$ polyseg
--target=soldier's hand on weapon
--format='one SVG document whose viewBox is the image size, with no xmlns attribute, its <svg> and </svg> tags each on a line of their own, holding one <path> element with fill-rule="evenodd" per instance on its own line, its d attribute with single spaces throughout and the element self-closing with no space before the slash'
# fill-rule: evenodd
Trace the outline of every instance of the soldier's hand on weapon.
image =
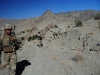
<svg viewBox="0 0 100 75">
<path fill-rule="evenodd" d="M 11 42 L 12 41 L 15 41 L 16 39 L 16 37 L 14 36 L 12 37 L 10 37 Z"/>
<path fill-rule="evenodd" d="M 36 36 L 37 38 L 37 33 Z"/>
<path fill-rule="evenodd" d="M 16 35 L 15 34 L 14 30 L 12 33 L 12 36 Z"/>
</svg>

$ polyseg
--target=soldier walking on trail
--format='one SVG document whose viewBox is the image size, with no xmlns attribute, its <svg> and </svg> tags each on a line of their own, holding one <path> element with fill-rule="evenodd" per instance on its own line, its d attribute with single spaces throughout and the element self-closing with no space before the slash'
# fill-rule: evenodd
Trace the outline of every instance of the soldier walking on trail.
<svg viewBox="0 0 100 75">
<path fill-rule="evenodd" d="M 59 35 L 55 32 L 53 32 L 53 36 L 55 40 L 58 36 Z"/>
<path fill-rule="evenodd" d="M 88 42 L 89 34 L 85 34 L 83 38 L 83 47 L 85 50 L 88 46 Z"/>
<path fill-rule="evenodd" d="M 56 35 L 55 31 L 53 34 L 54 40 L 56 36 Z"/>
<path fill-rule="evenodd" d="M 62 34 L 59 30 L 58 33 L 59 37 L 63 37 L 63 31 Z"/>
<path fill-rule="evenodd" d="M 36 36 L 38 40 L 38 45 L 39 47 L 43 47 L 42 40 L 43 38 L 40 32 L 38 32 Z"/>
<path fill-rule="evenodd" d="M 1 59 L 1 63 L 0 67 L 1 69 L 6 68 L 8 69 L 10 74 L 8 75 L 15 75 L 16 65 L 17 60 L 15 48 L 15 43 L 16 39 L 15 35 L 12 34 L 12 26 L 10 24 L 6 24 L 4 28 L 5 33 L 4 34 L 1 40 L 2 47 L 1 45 L 2 48 L 1 51 L 2 49 L 1 54 L 2 52 L 1 56 L 2 55 Z"/>
</svg>

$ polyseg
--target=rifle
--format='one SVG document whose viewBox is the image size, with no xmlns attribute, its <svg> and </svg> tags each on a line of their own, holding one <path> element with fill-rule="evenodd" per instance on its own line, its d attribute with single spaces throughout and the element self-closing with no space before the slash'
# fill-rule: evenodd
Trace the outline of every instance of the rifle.
<svg viewBox="0 0 100 75">
<path fill-rule="evenodd" d="M 23 43 L 21 42 L 20 42 L 17 40 L 16 39 L 15 34 L 16 36 L 15 31 L 16 25 L 13 26 L 12 35 L 10 35 L 14 38 L 12 39 L 11 37 L 10 41 L 10 45 L 16 46 L 19 47 L 21 45 L 18 45 Z M 13 39 L 14 39 L 14 40 L 13 41 Z"/>
<path fill-rule="evenodd" d="M 12 36 L 16 35 L 15 34 L 15 29 L 16 25 L 14 25 L 13 28 L 12 32 Z"/>
</svg>

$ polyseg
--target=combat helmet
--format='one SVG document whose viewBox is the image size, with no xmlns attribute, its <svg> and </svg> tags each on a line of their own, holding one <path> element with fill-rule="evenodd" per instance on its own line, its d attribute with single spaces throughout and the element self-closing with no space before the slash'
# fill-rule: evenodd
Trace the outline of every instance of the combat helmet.
<svg viewBox="0 0 100 75">
<path fill-rule="evenodd" d="M 10 24 L 6 24 L 4 27 L 4 31 L 6 29 L 12 29 L 12 26 Z"/>
</svg>

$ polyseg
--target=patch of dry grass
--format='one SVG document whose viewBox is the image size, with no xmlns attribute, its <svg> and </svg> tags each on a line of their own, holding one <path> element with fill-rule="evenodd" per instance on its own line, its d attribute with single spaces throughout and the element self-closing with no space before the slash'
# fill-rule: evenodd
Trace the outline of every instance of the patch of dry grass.
<svg viewBox="0 0 100 75">
<path fill-rule="evenodd" d="M 64 61 L 60 61 L 62 65 L 66 65 L 66 62 Z"/>
<path fill-rule="evenodd" d="M 55 60 L 57 60 L 57 57 L 55 56 L 52 58 Z"/>
<path fill-rule="evenodd" d="M 73 58 L 73 60 L 77 62 L 85 60 L 84 59 L 84 58 L 82 54 L 81 53 L 77 53 Z"/>
<path fill-rule="evenodd" d="M 91 35 L 95 34 L 91 32 L 90 35 Z"/>
<path fill-rule="evenodd" d="M 49 40 L 48 38 L 48 42 L 51 42 L 50 38 Z"/>
<path fill-rule="evenodd" d="M 65 42 L 62 42 L 61 45 L 65 45 Z"/>
<path fill-rule="evenodd" d="M 91 25 L 86 25 L 89 26 Z"/>
</svg>

